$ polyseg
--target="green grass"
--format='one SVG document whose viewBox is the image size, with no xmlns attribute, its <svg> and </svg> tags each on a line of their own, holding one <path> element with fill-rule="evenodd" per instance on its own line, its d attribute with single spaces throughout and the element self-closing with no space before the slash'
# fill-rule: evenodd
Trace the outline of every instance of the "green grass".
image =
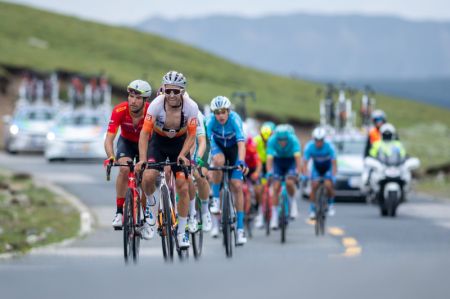
<svg viewBox="0 0 450 299">
<path fill-rule="evenodd" d="M 433 195 L 439 198 L 450 199 L 450 176 L 446 176 L 442 175 L 444 176 L 430 177 L 426 178 L 419 181 L 415 188 L 418 191 Z"/>
<path fill-rule="evenodd" d="M 0 177 L 1 182 L 7 181 L 17 187 L 21 192 L 29 197 L 29 202 L 25 204 L 8 204 L 6 201 L 6 195 L 0 193 L 0 227 L 2 232 L 0 235 L 0 253 L 12 251 L 19 252 L 25 252 L 36 246 L 40 246 L 56 242 L 72 237 L 76 236 L 80 225 L 80 219 L 78 211 L 66 202 L 45 189 L 34 186 L 30 180 L 15 180 L 3 174 Z M 34 243 L 26 242 L 30 235 L 36 236 L 40 239 Z"/>
<path fill-rule="evenodd" d="M 149 80 L 154 89 L 158 89 L 162 75 L 172 68 L 184 73 L 188 80 L 188 90 L 192 97 L 201 103 L 207 103 L 216 95 L 229 95 L 236 90 L 256 92 L 257 102 L 249 102 L 249 113 L 263 112 L 281 120 L 293 118 L 309 121 L 318 121 L 319 101 L 315 93 L 320 84 L 273 75 L 234 64 L 200 50 L 150 34 L 138 32 L 128 28 L 108 26 L 13 4 L 0 3 L 0 64 L 25 67 L 46 71 L 57 69 L 76 71 L 86 74 L 97 74 L 102 71 L 106 72 L 114 84 L 125 87 L 128 82 L 138 77 Z M 448 129 L 450 125 L 450 114 L 449 110 L 384 95 L 377 95 L 377 106 L 385 110 L 391 122 L 405 132 L 416 131 L 415 135 L 406 133 L 402 137 L 411 152 L 418 155 L 427 166 L 450 160 L 447 154 L 432 157 L 422 146 L 436 147 L 435 139 L 429 137 L 435 133 L 425 130 L 416 130 L 417 125 L 435 123 Z M 46 41 L 46 47 L 30 45 L 30 38 Z M 439 141 L 439 148 L 446 149 L 450 148 L 450 138 Z"/>
</svg>

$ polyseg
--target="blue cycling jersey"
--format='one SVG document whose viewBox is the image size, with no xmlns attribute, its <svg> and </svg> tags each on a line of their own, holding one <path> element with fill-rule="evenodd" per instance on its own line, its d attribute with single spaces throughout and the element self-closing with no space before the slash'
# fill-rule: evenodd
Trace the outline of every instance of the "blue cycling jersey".
<svg viewBox="0 0 450 299">
<path fill-rule="evenodd" d="M 206 124 L 207 130 L 207 135 L 211 142 L 211 147 L 216 147 L 214 146 L 219 145 L 225 148 L 231 147 L 237 144 L 237 142 L 245 142 L 245 140 L 242 121 L 239 115 L 235 111 L 230 111 L 229 117 L 227 121 L 224 125 L 220 124 L 216 119 L 214 115 L 211 115 Z"/>
<path fill-rule="evenodd" d="M 269 139 L 267 145 L 267 156 L 270 156 L 278 158 L 288 158 L 293 157 L 301 152 L 300 142 L 296 135 L 292 134 L 288 134 L 287 143 L 284 147 L 281 147 L 277 139 L 277 133 L 274 133 Z"/>
<path fill-rule="evenodd" d="M 313 162 L 314 168 L 321 173 L 323 173 L 330 169 L 332 165 L 331 161 L 336 160 L 336 156 L 334 148 L 328 141 L 324 141 L 322 148 L 317 148 L 313 139 L 307 143 L 304 152 L 304 160 L 307 161 L 312 158 Z"/>
</svg>

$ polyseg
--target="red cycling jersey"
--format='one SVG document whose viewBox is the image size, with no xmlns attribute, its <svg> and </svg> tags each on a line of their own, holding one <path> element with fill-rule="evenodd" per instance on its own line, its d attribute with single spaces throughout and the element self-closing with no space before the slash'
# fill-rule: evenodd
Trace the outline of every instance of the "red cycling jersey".
<svg viewBox="0 0 450 299">
<path fill-rule="evenodd" d="M 114 107 L 112 112 L 111 117 L 108 128 L 108 133 L 116 134 L 120 125 L 121 131 L 121 136 L 126 139 L 133 142 L 138 142 L 139 140 L 140 133 L 144 123 L 144 117 L 149 106 L 148 102 L 145 103 L 145 107 L 142 113 L 142 118 L 136 127 L 134 126 L 132 117 L 130 115 L 128 102 L 123 102 Z"/>
<path fill-rule="evenodd" d="M 249 137 L 246 142 L 246 151 L 245 162 L 250 169 L 255 169 L 260 162 L 260 159 L 256 148 L 256 144 L 253 140 L 253 139 Z"/>
</svg>

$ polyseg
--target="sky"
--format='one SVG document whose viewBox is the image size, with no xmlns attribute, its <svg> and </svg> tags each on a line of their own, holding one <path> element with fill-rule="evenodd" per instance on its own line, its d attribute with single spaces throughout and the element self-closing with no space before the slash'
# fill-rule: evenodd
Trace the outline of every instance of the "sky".
<svg viewBox="0 0 450 299">
<path fill-rule="evenodd" d="M 174 19 L 182 17 L 194 17 L 221 14 L 255 17 L 274 14 L 287 14 L 297 12 L 320 14 L 341 14 L 392 15 L 413 20 L 427 20 L 450 21 L 450 0 L 444 0 L 342 0 L 228 0 L 224 1 L 202 0 L 163 0 L 159 1 L 147 0 L 64 0 L 57 1 L 52 0 L 9 0 L 7 2 L 20 3 L 104 23 L 120 25 L 134 25 L 147 18 L 156 16 L 165 18 Z"/>
</svg>

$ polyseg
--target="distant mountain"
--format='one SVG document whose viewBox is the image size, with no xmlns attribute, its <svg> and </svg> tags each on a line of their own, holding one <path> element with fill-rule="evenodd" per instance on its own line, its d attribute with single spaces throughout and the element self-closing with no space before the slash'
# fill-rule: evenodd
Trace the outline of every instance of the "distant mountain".
<svg viewBox="0 0 450 299">
<path fill-rule="evenodd" d="M 411 79 L 435 77 L 450 77 L 450 23 L 440 22 L 413 22 L 394 17 L 352 16 L 325 16 L 301 14 L 294 14 L 287 16 L 270 16 L 258 18 L 247 18 L 224 16 L 215 16 L 192 19 L 165 20 L 160 18 L 151 18 L 137 25 L 138 29 L 155 33 L 196 46 L 242 64 L 277 73 L 317 79 L 332 78 L 339 80 L 347 80 L 352 79 L 363 80 L 375 78 L 380 79 Z"/>
</svg>

